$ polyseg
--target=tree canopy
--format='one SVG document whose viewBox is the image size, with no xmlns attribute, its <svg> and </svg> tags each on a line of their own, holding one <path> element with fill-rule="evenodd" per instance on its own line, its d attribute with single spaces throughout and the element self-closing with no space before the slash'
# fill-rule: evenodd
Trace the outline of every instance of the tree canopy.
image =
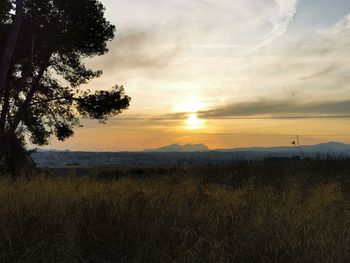
<svg viewBox="0 0 350 263">
<path fill-rule="evenodd" d="M 74 127 L 80 125 L 79 121 L 82 117 L 97 119 L 101 121 L 118 114 L 129 107 L 130 99 L 125 93 L 123 87 L 116 85 L 108 90 L 98 89 L 95 93 L 78 88 L 94 78 L 101 76 L 102 72 L 89 69 L 84 65 L 84 59 L 104 54 L 108 52 L 107 43 L 114 38 L 115 28 L 104 16 L 104 6 L 97 0 L 0 0 L 0 158 L 1 164 L 5 164 L 18 144 L 19 149 L 24 149 L 26 139 L 37 145 L 44 145 L 48 143 L 51 136 L 56 136 L 60 141 L 72 136 Z"/>
</svg>

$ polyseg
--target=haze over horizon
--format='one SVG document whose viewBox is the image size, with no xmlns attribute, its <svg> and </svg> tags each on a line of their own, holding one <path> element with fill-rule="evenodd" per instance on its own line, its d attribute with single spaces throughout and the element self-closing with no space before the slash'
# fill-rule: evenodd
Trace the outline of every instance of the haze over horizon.
<svg viewBox="0 0 350 263">
<path fill-rule="evenodd" d="M 263 153 L 269 153 L 279 151 L 290 151 L 296 154 L 300 153 L 300 149 L 303 151 L 309 151 L 319 154 L 344 154 L 344 151 L 350 151 L 350 144 L 332 141 L 316 144 L 308 144 L 298 145 L 296 141 L 295 144 L 289 143 L 289 145 L 283 145 L 266 147 L 262 146 L 240 147 L 216 148 L 210 148 L 206 145 L 201 143 L 195 144 L 180 144 L 176 143 L 162 146 L 154 148 L 147 148 L 139 150 L 132 151 L 119 151 L 117 150 L 113 151 L 103 150 L 91 151 L 63 149 L 47 149 L 42 147 L 33 149 L 36 153 L 39 152 L 52 152 L 89 152 L 93 153 L 98 152 L 108 152 L 119 153 L 128 152 L 141 153 L 143 152 L 148 153 L 152 152 L 165 153 L 203 152 L 213 151 L 226 152 L 250 152 L 259 151 Z"/>
<path fill-rule="evenodd" d="M 87 87 L 92 90 L 109 88 L 116 84 L 124 85 L 127 94 L 132 97 L 130 109 L 114 119 L 109 120 L 105 126 L 91 120 L 83 121 L 84 127 L 76 130 L 76 136 L 63 143 L 53 140 L 49 148 L 79 150 L 106 150 L 115 151 L 154 148 L 174 143 L 204 143 L 210 148 L 222 148 L 287 145 L 299 134 L 302 143 L 313 144 L 330 141 L 350 142 L 350 118 L 288 118 L 295 117 L 350 116 L 350 74 L 350 2 L 345 0 L 265 0 L 261 1 L 203 0 L 134 0 L 103 0 L 108 18 L 117 28 L 116 39 L 109 44 L 110 52 L 104 56 L 87 60 L 87 64 L 94 69 L 103 69 L 102 77 L 89 83 Z"/>
</svg>

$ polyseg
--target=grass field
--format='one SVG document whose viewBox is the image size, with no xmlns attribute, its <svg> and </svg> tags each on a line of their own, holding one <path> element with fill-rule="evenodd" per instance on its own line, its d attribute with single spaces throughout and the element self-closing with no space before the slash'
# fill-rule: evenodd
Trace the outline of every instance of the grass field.
<svg viewBox="0 0 350 263">
<path fill-rule="evenodd" d="M 133 176 L 115 176 L 110 172 L 107 177 L 64 177 L 42 176 L 9 180 L 4 178 L 0 180 L 0 262 L 7 262 L 350 262 L 350 191 L 348 181 L 350 162 L 346 160 L 326 160 L 320 161 L 284 160 L 257 162 L 174 168 L 159 175 L 155 173 Z"/>
</svg>

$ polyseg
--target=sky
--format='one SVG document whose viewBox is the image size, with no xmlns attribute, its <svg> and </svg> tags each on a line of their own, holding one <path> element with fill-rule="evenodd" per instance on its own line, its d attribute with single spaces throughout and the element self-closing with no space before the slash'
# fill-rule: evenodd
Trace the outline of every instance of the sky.
<svg viewBox="0 0 350 263">
<path fill-rule="evenodd" d="M 106 17 L 117 27 L 115 39 L 109 43 L 109 54 L 84 60 L 90 68 L 103 70 L 104 74 L 98 79 L 92 81 L 85 87 L 92 90 L 107 89 L 117 84 L 123 85 L 127 93 L 132 99 L 130 109 L 101 125 L 95 120 L 82 120 L 83 127 L 76 129 L 74 137 L 62 143 L 53 139 L 49 147 L 59 149 L 102 151 L 138 151 L 174 143 L 205 143 L 210 149 L 258 146 L 288 145 L 299 134 L 302 145 L 333 141 L 350 142 L 350 118 L 320 118 L 314 119 L 309 117 L 345 116 L 350 114 L 350 1 L 346 0 L 126 0 L 101 0 L 106 8 Z"/>
</svg>

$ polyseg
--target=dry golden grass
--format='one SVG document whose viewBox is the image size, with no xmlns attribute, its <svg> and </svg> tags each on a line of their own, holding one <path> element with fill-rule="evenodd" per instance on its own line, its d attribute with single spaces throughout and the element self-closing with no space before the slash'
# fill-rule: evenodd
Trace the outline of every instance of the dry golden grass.
<svg viewBox="0 0 350 263">
<path fill-rule="evenodd" d="M 64 178 L 42 177 L 31 179 L 20 179 L 15 182 L 4 179 L 0 180 L 0 261 L 5 262 L 350 262 L 350 197 L 343 193 L 339 184 L 335 182 L 321 183 L 306 188 L 296 180 L 291 180 L 283 190 L 270 186 L 247 182 L 237 187 L 202 182 L 199 178 L 186 176 L 146 178 L 145 179 L 123 178 L 116 180 L 99 180 L 88 178 Z"/>
</svg>

